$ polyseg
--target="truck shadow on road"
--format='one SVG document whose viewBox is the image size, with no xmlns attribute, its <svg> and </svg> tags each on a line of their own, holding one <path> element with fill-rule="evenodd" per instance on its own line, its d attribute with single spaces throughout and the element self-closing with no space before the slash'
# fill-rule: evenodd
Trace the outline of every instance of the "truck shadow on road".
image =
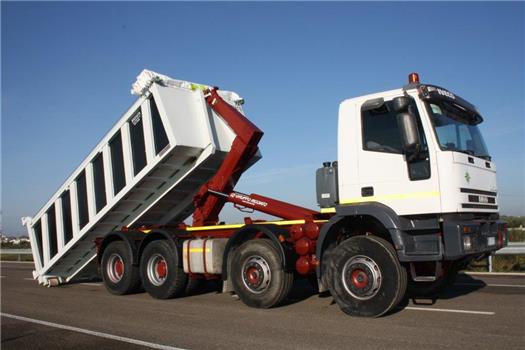
<svg viewBox="0 0 525 350">
<path fill-rule="evenodd" d="M 222 291 L 222 281 L 216 280 L 212 280 L 197 279 L 193 280 L 189 280 L 186 289 L 184 296 L 186 297 L 199 295 L 211 293 L 218 293 Z M 85 277 L 74 280 L 67 283 L 62 286 L 65 286 L 79 284 L 103 284 L 103 279 L 99 276 L 93 276 L 89 277 Z M 142 286 L 135 291 L 128 294 L 138 294 L 146 292 Z"/>
<path fill-rule="evenodd" d="M 407 292 L 397 308 L 387 314 L 394 314 L 402 310 L 411 303 L 415 305 L 433 305 L 439 300 L 445 300 L 457 298 L 464 296 L 482 289 L 486 286 L 486 283 L 469 275 L 460 274 L 455 283 L 437 294 L 427 296 L 417 295 L 412 292 Z M 316 287 L 311 284 L 308 280 L 299 280 L 295 282 L 294 287 L 286 301 L 281 305 L 283 306 L 298 303 L 311 297 L 317 295 L 322 298 L 330 299 L 332 304 L 335 303 L 330 293 L 326 292 L 318 294 Z"/>
<path fill-rule="evenodd" d="M 443 292 L 438 295 L 440 299 L 451 299 L 455 298 L 475 292 L 486 287 L 487 284 L 482 280 L 472 277 L 474 276 L 463 274 L 459 274 L 454 284 L 445 289 Z"/>
<path fill-rule="evenodd" d="M 414 305 L 428 306 L 433 305 L 439 300 L 447 300 L 461 297 L 477 291 L 485 287 L 486 283 L 469 275 L 460 274 L 455 282 L 438 293 L 426 295 L 421 295 L 412 290 L 408 290 L 403 299 L 397 307 L 386 315 L 394 314 L 401 311 L 411 303 Z"/>
<path fill-rule="evenodd" d="M 438 294 L 432 295 L 418 295 L 409 290 L 405 295 L 398 307 L 388 314 L 393 314 L 398 312 L 410 304 L 410 300 L 415 305 L 433 305 L 436 301 L 452 299 L 461 297 L 477 291 L 487 286 L 485 282 L 470 275 L 460 274 L 453 285 L 449 286 Z M 307 279 L 299 279 L 295 281 L 293 288 L 288 297 L 280 306 L 290 305 L 301 302 L 316 295 L 321 298 L 328 298 L 332 299 L 332 304 L 335 303 L 329 292 L 325 292 L 320 294 L 318 292 L 317 286 Z M 184 298 L 211 293 L 220 293 L 222 290 L 222 283 L 218 280 L 192 280 L 188 285 Z M 85 278 L 70 282 L 69 284 L 86 283 L 102 283 L 101 277 L 93 277 L 91 278 Z M 144 293 L 143 289 L 136 291 L 136 293 Z"/>
</svg>

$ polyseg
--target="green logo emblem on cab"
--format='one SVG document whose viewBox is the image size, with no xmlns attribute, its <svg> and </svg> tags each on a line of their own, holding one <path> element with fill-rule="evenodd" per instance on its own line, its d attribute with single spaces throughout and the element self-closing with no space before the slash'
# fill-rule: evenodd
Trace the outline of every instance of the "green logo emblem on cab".
<svg viewBox="0 0 525 350">
<path fill-rule="evenodd" d="M 470 175 L 467 170 L 465 173 L 465 176 L 464 177 L 468 184 L 469 182 L 470 184 L 470 179 L 471 179 Z"/>
</svg>

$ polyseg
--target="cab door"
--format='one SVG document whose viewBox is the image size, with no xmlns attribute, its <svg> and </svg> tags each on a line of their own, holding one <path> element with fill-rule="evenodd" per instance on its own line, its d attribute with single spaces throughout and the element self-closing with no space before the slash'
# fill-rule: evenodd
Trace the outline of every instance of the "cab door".
<svg viewBox="0 0 525 350">
<path fill-rule="evenodd" d="M 390 96 L 378 99 L 363 101 L 360 107 L 358 120 L 360 124 L 361 136 L 358 153 L 358 175 L 359 180 L 358 192 L 355 198 L 343 199 L 341 204 L 373 201 L 382 203 L 390 207 L 399 215 L 435 213 L 440 211 L 440 203 L 437 164 L 427 142 L 429 138 L 420 115 L 427 115 L 420 112 L 417 100 L 411 97 L 408 112 L 416 117 L 420 142 L 420 148 L 416 157 L 407 157 L 404 152 L 400 129 L 397 120 L 398 114 L 395 110 L 393 100 L 396 96 Z"/>
</svg>

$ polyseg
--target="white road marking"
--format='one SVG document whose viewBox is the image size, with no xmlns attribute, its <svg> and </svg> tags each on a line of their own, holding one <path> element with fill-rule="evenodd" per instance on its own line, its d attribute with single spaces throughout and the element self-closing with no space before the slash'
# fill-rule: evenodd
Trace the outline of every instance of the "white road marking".
<svg viewBox="0 0 525 350">
<path fill-rule="evenodd" d="M 478 275 L 483 276 L 514 276 L 525 277 L 525 273 L 523 272 L 477 272 L 463 271 L 462 274 L 470 275 L 474 275 L 474 276 Z"/>
<path fill-rule="evenodd" d="M 429 308 L 415 307 L 406 307 L 403 309 L 422 311 L 446 312 L 453 313 L 477 314 L 478 315 L 495 315 L 495 312 L 481 311 L 462 310 L 452 309 Z"/>
<path fill-rule="evenodd" d="M 525 288 L 525 285 L 521 285 L 505 284 L 489 284 L 471 283 L 455 283 L 455 285 L 464 286 L 479 286 L 484 287 L 482 286 L 495 287 L 510 287 L 521 288 Z"/>
<path fill-rule="evenodd" d="M 183 350 L 185 349 L 165 345 L 148 342 L 130 338 L 99 332 L 89 330 L 81 328 L 64 325 L 59 324 L 25 317 L 14 315 L 1 312 L 0 316 L 15 319 L 23 321 L 66 330 L 90 335 L 99 337 L 123 342 L 137 345 L 144 346 L 156 349 L 167 350 Z"/>
</svg>

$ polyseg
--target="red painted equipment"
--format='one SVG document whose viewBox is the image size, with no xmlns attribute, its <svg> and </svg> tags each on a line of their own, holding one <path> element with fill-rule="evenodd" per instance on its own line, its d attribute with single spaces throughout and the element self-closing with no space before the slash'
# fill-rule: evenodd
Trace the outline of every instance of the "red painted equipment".
<svg viewBox="0 0 525 350">
<path fill-rule="evenodd" d="M 217 172 L 209 182 L 201 187 L 194 199 L 195 210 L 193 214 L 193 226 L 214 225 L 218 223 L 218 215 L 226 202 L 224 198 L 210 195 L 210 190 L 220 192 L 231 192 L 242 174 L 245 171 L 254 155 L 257 153 L 258 149 L 257 145 L 264 133 L 243 115 L 219 96 L 216 87 L 205 92 L 206 101 L 211 108 L 224 119 L 237 135 L 231 146 L 231 150 Z"/>
<path fill-rule="evenodd" d="M 250 161 L 258 149 L 257 145 L 264 133 L 227 102 L 222 99 L 215 88 L 205 92 L 206 101 L 211 108 L 224 119 L 237 135 L 226 158 L 217 172 L 210 181 L 201 187 L 194 199 L 195 210 L 193 216 L 193 226 L 216 225 L 219 221 L 218 216 L 226 202 L 230 202 L 237 206 L 241 206 L 288 220 L 299 219 L 312 220 L 323 216 L 319 212 L 274 199 L 255 194 L 248 195 L 232 191 L 242 174 L 249 165 Z M 315 238 L 319 231 L 318 225 L 313 225 L 308 233 Z"/>
</svg>

